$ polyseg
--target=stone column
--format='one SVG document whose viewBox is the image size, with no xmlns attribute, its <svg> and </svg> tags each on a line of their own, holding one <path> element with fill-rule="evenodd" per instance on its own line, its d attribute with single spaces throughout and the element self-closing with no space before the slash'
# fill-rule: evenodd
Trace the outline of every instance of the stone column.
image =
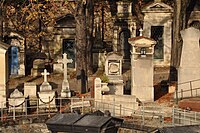
<svg viewBox="0 0 200 133">
<path fill-rule="evenodd" d="M 118 30 L 115 26 L 114 31 L 113 44 L 113 51 L 116 52 L 117 52 L 118 38 Z"/>
</svg>

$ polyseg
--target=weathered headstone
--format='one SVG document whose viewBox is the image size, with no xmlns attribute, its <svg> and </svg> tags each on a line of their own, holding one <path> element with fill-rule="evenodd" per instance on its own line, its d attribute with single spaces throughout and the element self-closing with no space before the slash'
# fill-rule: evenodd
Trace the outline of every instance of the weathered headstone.
<svg viewBox="0 0 200 133">
<path fill-rule="evenodd" d="M 67 59 L 67 55 L 65 52 L 63 55 L 63 58 L 61 62 L 63 63 L 64 67 L 64 78 L 62 84 L 61 97 L 71 97 L 71 93 L 69 87 L 69 83 L 67 77 L 67 65 L 68 63 L 72 63 L 74 61 L 71 59 Z"/>
<path fill-rule="evenodd" d="M 43 73 L 42 74 L 44 77 L 44 81 L 40 87 L 40 92 L 38 92 L 39 100 L 39 108 L 50 108 L 48 107 L 55 109 L 56 109 L 56 104 L 55 99 L 56 97 L 55 92 L 56 91 L 52 90 L 52 86 L 48 83 L 47 79 L 47 75 L 49 75 L 49 74 L 46 69 L 45 69 Z"/>
<path fill-rule="evenodd" d="M 101 100 L 102 97 L 100 96 L 102 95 L 101 92 L 101 79 L 99 78 L 95 78 L 94 83 L 94 94 L 95 92 L 94 96 L 95 100 L 99 100 L 97 101 Z"/>
<path fill-rule="evenodd" d="M 12 112 L 13 110 L 21 112 L 19 111 L 23 111 L 24 112 L 26 108 L 25 102 L 25 98 L 22 92 L 21 92 L 17 89 L 16 89 L 10 94 L 10 98 L 8 98 L 9 108 L 9 112 Z"/>
<path fill-rule="evenodd" d="M 105 66 L 105 73 L 108 77 L 109 79 L 109 83 L 111 83 L 113 84 L 109 86 L 110 88 L 110 94 L 121 95 L 123 95 L 123 88 L 122 71 L 122 62 L 123 56 L 119 54 L 114 52 L 114 53 L 112 52 L 110 53 L 108 53 L 107 56 Z"/>
<path fill-rule="evenodd" d="M 36 86 L 37 88 L 36 83 L 32 82 L 27 82 L 25 83 L 24 84 L 24 96 L 26 97 L 30 96 L 28 97 L 37 97 L 36 93 L 37 89 Z"/>
<path fill-rule="evenodd" d="M 24 95 L 27 99 L 28 96 L 30 104 L 31 105 L 36 105 L 37 103 L 37 88 L 36 83 L 32 82 L 28 82 L 24 83 Z"/>
<path fill-rule="evenodd" d="M 45 60 L 41 59 L 35 59 L 33 62 L 33 68 L 31 70 L 31 75 L 34 76 L 40 76 L 42 71 L 44 70 L 45 66 Z"/>
<path fill-rule="evenodd" d="M 198 88 L 200 87 L 199 83 L 200 85 L 200 58 L 199 60 L 200 54 L 199 40 L 200 38 L 200 31 L 197 29 L 193 27 L 191 27 L 180 32 L 183 40 L 183 45 L 180 63 L 180 65 L 178 69 L 178 96 L 179 98 L 188 97 L 192 97 L 194 94 L 195 96 L 200 94 L 200 91 L 196 90 L 190 90 L 193 88 Z M 191 83 L 188 81 L 192 81 Z M 197 91 L 199 92 L 196 92 Z M 182 92 L 184 93 L 181 93 Z M 199 94 L 196 94 L 197 93 Z"/>
</svg>

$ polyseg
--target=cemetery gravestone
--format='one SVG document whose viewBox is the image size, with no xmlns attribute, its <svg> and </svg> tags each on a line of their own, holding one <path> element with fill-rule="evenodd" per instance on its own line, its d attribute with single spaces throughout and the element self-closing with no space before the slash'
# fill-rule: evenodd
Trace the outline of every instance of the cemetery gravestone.
<svg viewBox="0 0 200 133">
<path fill-rule="evenodd" d="M 102 97 L 100 96 L 102 95 L 101 92 L 101 79 L 99 78 L 95 78 L 94 83 L 94 91 L 95 95 L 94 93 L 95 100 L 96 100 L 100 101 Z"/>
<path fill-rule="evenodd" d="M 178 69 L 178 93 L 179 91 L 178 96 L 180 98 L 187 97 L 191 97 L 200 94 L 200 90 L 199 92 L 196 92 L 196 90 L 191 90 L 189 89 L 199 88 L 200 86 L 200 80 L 199 82 L 200 76 L 200 58 L 199 60 L 200 54 L 199 40 L 200 38 L 200 31 L 197 29 L 193 27 L 191 27 L 180 32 L 183 40 L 183 45 L 181 58 L 180 65 Z M 193 81 L 190 85 L 189 81 Z M 181 91 L 183 92 L 185 93 L 181 93 Z M 188 83 L 183 83 L 186 82 Z"/>
<path fill-rule="evenodd" d="M 40 87 L 40 92 L 38 92 L 39 98 L 39 108 L 50 108 L 48 107 L 55 109 L 56 109 L 55 95 L 55 91 L 53 89 L 52 91 L 52 86 L 48 83 L 47 79 L 47 75 L 49 75 L 49 74 L 46 69 L 45 69 L 43 73 L 42 74 L 44 77 L 44 81 Z"/>
<path fill-rule="evenodd" d="M 119 55 L 121 54 L 110 52 L 112 53 L 108 53 L 107 56 L 105 66 L 105 72 L 109 79 L 109 83 L 112 83 L 112 85 L 109 85 L 110 91 L 109 93 L 112 94 L 119 95 L 123 95 L 123 88 L 122 71 L 122 62 L 123 56 Z"/>
<path fill-rule="evenodd" d="M 24 96 L 26 97 L 30 96 L 28 97 L 37 97 L 37 94 L 36 96 L 37 93 L 36 94 L 37 89 L 36 83 L 32 82 L 26 82 L 28 83 L 24 83 Z"/>
<path fill-rule="evenodd" d="M 9 112 L 12 112 L 15 108 L 15 111 L 19 111 L 19 112 L 23 111 L 24 112 L 26 108 L 25 98 L 22 92 L 21 92 L 17 89 L 16 89 L 10 94 L 10 98 L 8 98 L 9 108 Z"/>
<path fill-rule="evenodd" d="M 64 69 L 64 78 L 62 84 L 61 97 L 71 97 L 71 93 L 69 87 L 69 83 L 67 77 L 67 65 L 68 63 L 72 63 L 74 61 L 71 59 L 67 59 L 67 55 L 65 52 L 63 55 L 63 60 L 60 62 L 63 63 Z"/>
<path fill-rule="evenodd" d="M 41 59 L 35 59 L 33 62 L 33 68 L 31 70 L 31 75 L 34 76 L 40 76 L 42 71 L 45 69 L 45 60 Z"/>
<path fill-rule="evenodd" d="M 24 83 L 24 95 L 27 99 L 28 96 L 29 100 L 30 105 L 36 105 L 37 103 L 37 88 L 36 83 L 32 82 L 26 82 L 28 83 Z"/>
</svg>

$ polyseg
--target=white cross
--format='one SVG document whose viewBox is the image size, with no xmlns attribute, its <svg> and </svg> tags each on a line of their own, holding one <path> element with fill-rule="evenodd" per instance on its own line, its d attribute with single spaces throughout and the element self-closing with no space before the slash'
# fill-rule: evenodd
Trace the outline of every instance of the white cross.
<svg viewBox="0 0 200 133">
<path fill-rule="evenodd" d="M 49 71 L 48 73 L 46 69 L 43 70 L 45 71 L 40 74 L 44 76 L 44 82 L 47 82 L 47 75 L 50 75 Z"/>
<path fill-rule="evenodd" d="M 63 55 L 63 58 L 61 62 L 64 66 L 64 81 L 67 81 L 67 65 L 68 63 L 72 63 L 74 61 L 71 59 L 67 59 L 67 54 L 65 52 Z"/>
<path fill-rule="evenodd" d="M 143 29 L 141 28 L 139 29 L 140 35 L 138 36 L 142 36 L 143 34 Z"/>
</svg>

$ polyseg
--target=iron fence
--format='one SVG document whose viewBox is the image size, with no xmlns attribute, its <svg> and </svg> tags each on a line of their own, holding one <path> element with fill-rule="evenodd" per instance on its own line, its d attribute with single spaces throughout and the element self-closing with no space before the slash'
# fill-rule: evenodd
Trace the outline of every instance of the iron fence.
<svg viewBox="0 0 200 133">
<path fill-rule="evenodd" d="M 109 112 L 113 116 L 122 118 L 126 121 L 128 121 L 133 124 L 144 126 L 159 127 L 170 126 L 194 124 L 200 124 L 200 113 L 191 111 L 183 110 L 176 108 L 162 106 L 158 106 L 152 105 L 153 106 L 148 106 L 143 103 L 140 106 L 124 107 L 123 104 L 127 104 L 126 101 L 120 101 L 120 103 L 116 104 L 114 99 L 110 101 L 105 102 L 93 99 L 94 98 L 87 98 L 81 97 L 83 98 L 55 98 L 56 106 L 51 106 L 52 104 L 49 97 L 49 102 L 44 106 L 38 103 L 40 99 L 25 99 L 24 103 L 19 106 L 11 106 L 6 102 L 7 108 L 1 108 L 0 118 L 1 122 L 12 120 L 17 121 L 15 120 L 26 118 L 43 118 L 40 116 L 45 116 L 49 118 L 58 113 L 64 113 L 77 112 L 83 114 L 93 112 L 99 110 L 103 112 Z"/>
</svg>

